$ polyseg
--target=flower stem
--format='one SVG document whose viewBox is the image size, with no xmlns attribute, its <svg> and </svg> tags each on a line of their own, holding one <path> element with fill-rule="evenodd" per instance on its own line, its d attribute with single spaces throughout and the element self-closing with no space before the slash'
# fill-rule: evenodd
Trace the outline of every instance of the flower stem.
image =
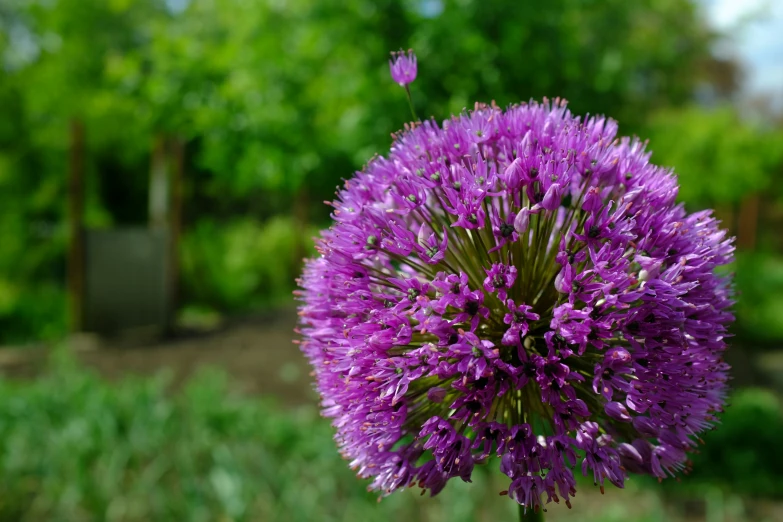
<svg viewBox="0 0 783 522">
<path fill-rule="evenodd" d="M 414 121 L 419 121 L 419 118 L 416 112 L 412 103 L 412 98 L 409 86 L 405 84 L 405 89 L 407 94 L 407 98 L 409 103 L 409 105 Z"/>
<path fill-rule="evenodd" d="M 537 512 L 531 508 L 526 508 L 521 504 L 519 504 L 519 522 L 544 522 L 543 510 L 538 510 Z"/>
</svg>

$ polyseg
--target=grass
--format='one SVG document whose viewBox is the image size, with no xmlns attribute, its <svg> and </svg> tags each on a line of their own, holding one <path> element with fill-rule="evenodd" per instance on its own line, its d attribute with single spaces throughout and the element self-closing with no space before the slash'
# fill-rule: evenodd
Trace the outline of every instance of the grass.
<svg viewBox="0 0 783 522">
<path fill-rule="evenodd" d="M 397 495 L 378 503 L 377 495 L 366 492 L 366 483 L 357 479 L 336 452 L 330 427 L 312 407 L 286 411 L 269 401 L 230 395 L 226 390 L 226 375 L 214 372 L 202 373 L 178 394 L 167 393 L 167 378 L 130 378 L 110 384 L 61 357 L 47 376 L 33 382 L 0 381 L 0 521 L 245 521 L 415 520 L 422 513 L 429 520 L 470 521 L 481 495 L 465 496 L 467 484 L 432 502 L 414 501 L 411 494 Z M 490 508 L 495 515 L 513 515 L 513 505 L 494 496 Z M 489 478 L 479 475 L 476 482 L 483 483 Z"/>
<path fill-rule="evenodd" d="M 397 493 L 378 504 L 377 495 L 366 492 L 366 481 L 358 480 L 336 452 L 330 426 L 311 408 L 285 410 L 268 400 L 228 394 L 225 375 L 214 372 L 201 373 L 182 391 L 170 393 L 165 374 L 154 379 L 130 378 L 110 384 L 57 354 L 47 375 L 35 381 L 0 381 L 0 521 L 244 521 L 285 522 L 385 520 L 451 522 L 516 520 L 515 505 L 497 494 L 508 484 L 484 467 L 476 471 L 473 484 L 455 482 L 436 498 L 419 497 L 414 490 Z M 770 449 L 746 443 L 760 429 L 754 419 L 764 419 L 763 440 L 780 432 L 781 410 L 766 395 L 738 395 L 730 412 L 739 412 L 737 419 L 726 414 L 726 426 L 709 435 L 716 438 L 699 458 L 713 464 L 686 484 L 689 492 L 700 496 L 699 483 L 713 491 L 716 484 L 731 488 L 756 473 L 756 485 L 769 480 L 779 488 L 764 493 L 779 494 L 782 464 L 770 459 Z M 645 481 L 633 480 L 628 491 L 613 492 L 605 499 L 590 491 L 592 484 L 581 487 L 573 511 L 551 510 L 551 520 L 660 521 L 669 519 L 657 492 L 647 489 Z M 743 462 L 724 456 L 739 449 Z M 645 501 L 647 508 L 639 510 L 636 503 Z"/>
</svg>

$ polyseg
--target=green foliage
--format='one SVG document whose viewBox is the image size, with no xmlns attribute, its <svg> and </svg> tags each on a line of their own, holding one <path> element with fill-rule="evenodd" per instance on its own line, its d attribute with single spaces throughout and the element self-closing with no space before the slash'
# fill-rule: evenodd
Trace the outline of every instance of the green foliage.
<svg viewBox="0 0 783 522">
<path fill-rule="evenodd" d="M 274 298 L 289 300 L 294 287 L 298 269 L 295 256 L 311 255 L 312 241 L 306 238 L 316 235 L 317 230 L 297 231 L 290 218 L 278 216 L 268 220 L 262 224 L 249 218 L 239 219 L 225 223 L 204 219 L 186 233 L 181 245 L 183 278 L 187 286 L 184 290 L 193 303 L 222 310 L 236 311 L 247 308 L 275 304 Z"/>
<path fill-rule="evenodd" d="M 366 492 L 366 481 L 358 480 L 336 450 L 330 426 L 310 407 L 283 409 L 267 400 L 236 396 L 229 391 L 225 374 L 205 370 L 181 391 L 172 393 L 167 378 L 130 378 L 111 384 L 82 369 L 61 352 L 47 375 L 33 382 L 0 381 L 0 521 L 67 520 L 178 521 L 253 520 L 298 522 L 356 520 L 420 520 L 437 521 L 515 520 L 515 506 L 497 492 L 507 487 L 507 479 L 487 467 L 476 468 L 473 485 L 455 481 L 434 499 L 418 496 L 416 490 L 396 493 L 379 504 L 376 495 Z M 777 440 L 783 427 L 783 415 L 776 399 L 767 392 L 747 390 L 735 393 L 718 429 L 706 435 L 702 452 L 694 457 L 694 472 L 680 484 L 665 480 L 666 489 L 683 494 L 701 495 L 717 484 L 735 493 L 756 496 L 781 496 L 783 457 Z M 581 480 L 576 504 L 586 506 L 591 515 L 607 521 L 660 521 L 669 520 L 653 481 L 630 480 L 625 490 L 596 505 L 591 483 Z M 639 502 L 646 506 L 644 516 L 638 513 Z"/>
<path fill-rule="evenodd" d="M 378 505 L 375 495 L 367 493 L 336 451 L 329 426 L 309 408 L 285 412 L 267 402 L 240 398 L 227 393 L 225 378 L 217 373 L 203 374 L 174 398 L 166 394 L 166 379 L 130 379 L 112 386 L 67 364 L 39 382 L 22 384 L 0 381 L 0 437 L 4 442 L 0 454 L 0 520 L 116 520 L 133 521 L 156 520 L 254 520 L 279 521 L 412 519 L 421 508 L 436 520 L 469 520 L 479 496 L 464 497 L 468 486 L 459 487 L 435 503 L 411 503 L 411 495 L 396 496 Z M 511 504 L 493 494 L 492 512 L 509 516 L 513 513 Z M 486 482 L 486 477 L 478 476 L 479 483 Z"/>
<path fill-rule="evenodd" d="M 783 162 L 783 135 L 780 131 L 764 130 L 756 127 L 751 123 L 741 121 L 733 108 L 725 106 L 710 110 L 697 107 L 674 111 L 662 111 L 651 118 L 647 135 L 650 140 L 650 147 L 654 152 L 652 160 L 658 164 L 673 167 L 681 186 L 679 195 L 681 200 L 696 208 L 712 207 L 716 205 L 738 203 L 748 194 L 765 190 L 770 186 L 775 171 Z"/>
<path fill-rule="evenodd" d="M 783 426 L 783 410 L 779 398 L 769 391 L 758 389 L 737 390 L 731 397 L 730 403 L 715 430 L 704 435 L 704 445 L 699 447 L 699 452 L 693 456 L 693 472 L 679 484 L 667 484 L 672 490 L 679 489 L 681 493 L 691 491 L 706 491 L 717 486 L 735 495 L 783 498 L 783 448 L 780 443 Z"/>
<path fill-rule="evenodd" d="M 32 302 L 42 288 L 63 288 L 66 238 L 65 203 L 69 121 L 76 119 L 84 124 L 87 143 L 87 226 L 139 225 L 145 221 L 151 144 L 160 136 L 186 140 L 184 279 L 185 305 L 209 305 L 231 311 L 277 300 L 288 293 L 298 260 L 283 268 L 278 261 L 291 250 L 270 250 L 272 256 L 261 257 L 263 246 L 247 246 L 248 253 L 226 255 L 251 241 L 253 227 L 301 207 L 296 220 L 320 222 L 329 210 L 319 202 L 332 198 L 335 185 L 389 145 L 389 137 L 408 117 L 404 92 L 390 80 L 386 59 L 390 50 L 415 47 L 420 59 L 419 79 L 412 85 L 417 112 L 441 119 L 478 101 L 495 100 L 501 105 L 531 98 L 563 96 L 577 113 L 605 113 L 621 121 L 623 133 L 641 133 L 653 113 L 653 144 L 662 162 L 675 164 L 684 181 L 683 196 L 697 203 L 765 187 L 775 152 L 757 132 L 736 124 L 726 110 L 707 116 L 693 109 L 680 116 L 670 110 L 689 102 L 715 36 L 705 27 L 696 0 L 557 0 L 535 3 L 514 1 L 298 0 L 259 3 L 242 0 L 192 0 L 176 4 L 165 0 L 10 0 L 0 10 L 0 108 L 0 230 L 5 245 L 0 250 L 0 299 Z M 65 313 L 53 307 L 34 312 L 17 302 L 0 308 L 0 342 L 41 337 L 45 328 L 54 333 Z M 730 185 L 702 183 L 707 168 Z M 309 240 L 300 230 L 294 242 Z"/>
<path fill-rule="evenodd" d="M 58 271 L 58 261 L 62 261 L 66 245 L 64 229 L 60 224 L 51 220 L 61 214 L 57 206 L 62 184 L 56 178 L 37 175 L 19 178 L 18 166 L 26 152 L 20 151 L 5 154 L 0 149 L 0 236 L 2 242 L 0 248 L 0 345 L 9 342 L 25 342 L 34 339 L 49 339 L 57 337 L 65 331 L 66 321 L 65 306 L 66 298 L 62 280 L 64 270 Z"/>
<path fill-rule="evenodd" d="M 5 334 L 1 337 L 5 342 L 16 343 L 25 343 L 31 341 L 28 332 L 36 332 L 38 339 L 48 341 L 58 339 L 66 329 L 67 318 L 65 314 L 66 304 L 66 294 L 60 286 L 49 284 L 38 285 L 33 288 L 27 288 L 15 281 L 0 279 L 0 330 Z"/>
<path fill-rule="evenodd" d="M 738 253 L 736 265 L 736 286 L 740 293 L 736 307 L 736 312 L 742 332 L 752 338 L 766 340 L 783 339 L 783 323 L 780 319 L 783 315 L 783 257 L 757 253 Z"/>
<path fill-rule="evenodd" d="M 227 0 L 193 0 L 182 14 L 153 24 L 152 44 L 139 68 L 149 65 L 150 73 L 139 89 L 158 118 L 154 126 L 200 138 L 199 164 L 213 175 L 223 192 L 240 199 L 263 189 L 290 195 L 304 185 L 323 199 L 338 180 L 387 147 L 389 132 L 399 129 L 407 117 L 403 92 L 388 79 L 387 52 L 402 47 L 415 47 L 420 57 L 420 75 L 412 89 L 420 113 L 441 119 L 478 101 L 496 100 L 501 105 L 547 96 L 565 96 L 577 112 L 606 113 L 619 118 L 627 128 L 636 129 L 653 109 L 680 104 L 688 100 L 698 78 L 693 73 L 709 56 L 710 34 L 701 23 L 694 3 L 688 0 L 601 1 L 559 0 L 534 5 L 506 0 L 487 2 L 467 0 L 425 3 L 394 0 L 328 0 L 315 3 L 309 0 L 261 4 Z M 130 79 L 144 76 L 131 67 L 123 70 Z"/>
</svg>

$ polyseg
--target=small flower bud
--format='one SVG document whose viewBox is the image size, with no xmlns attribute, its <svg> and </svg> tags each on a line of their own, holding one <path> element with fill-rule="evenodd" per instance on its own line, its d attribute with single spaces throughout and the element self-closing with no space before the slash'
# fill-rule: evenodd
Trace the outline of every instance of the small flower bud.
<svg viewBox="0 0 783 522">
<path fill-rule="evenodd" d="M 406 52 L 400 51 L 392 54 L 392 58 L 389 62 L 392 79 L 401 86 L 404 87 L 411 83 L 416 79 L 417 73 L 417 58 L 415 54 L 411 49 Z"/>
<path fill-rule="evenodd" d="M 541 203 L 541 207 L 547 210 L 554 210 L 558 208 L 560 204 L 562 197 L 563 189 L 559 183 L 553 183 L 547 190 L 545 194 Z"/>
<path fill-rule="evenodd" d="M 632 419 L 626 407 L 622 404 L 618 402 L 608 402 L 605 406 L 605 411 L 608 416 L 616 420 L 624 422 L 630 422 Z"/>
<path fill-rule="evenodd" d="M 601 208 L 602 204 L 602 200 L 599 191 L 597 187 L 591 187 L 587 192 L 582 205 L 582 209 L 588 212 L 597 212 Z"/>
<path fill-rule="evenodd" d="M 427 398 L 431 401 L 437 403 L 441 403 L 444 399 L 447 393 L 447 390 L 441 387 L 432 387 L 427 392 Z"/>
<path fill-rule="evenodd" d="M 529 219 L 530 211 L 528 208 L 524 208 L 519 211 L 514 221 L 514 228 L 517 233 L 521 235 L 526 232 L 529 224 Z"/>
<path fill-rule="evenodd" d="M 506 186 L 510 190 L 517 190 L 522 185 L 523 167 L 521 158 L 516 158 L 505 170 L 501 177 Z"/>
</svg>

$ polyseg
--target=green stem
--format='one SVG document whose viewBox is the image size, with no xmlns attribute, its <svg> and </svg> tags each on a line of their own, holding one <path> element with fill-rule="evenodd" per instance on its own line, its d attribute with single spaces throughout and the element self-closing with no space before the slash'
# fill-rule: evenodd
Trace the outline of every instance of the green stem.
<svg viewBox="0 0 783 522">
<path fill-rule="evenodd" d="M 407 98 L 409 103 L 409 105 L 414 121 L 419 121 L 419 119 L 412 103 L 412 98 L 410 90 L 408 85 L 405 85 L 405 89 L 407 94 Z"/>
<path fill-rule="evenodd" d="M 544 522 L 543 510 L 539 509 L 539 511 L 537 512 L 530 508 L 526 509 L 523 505 L 519 504 L 519 518 L 520 522 Z"/>
</svg>

